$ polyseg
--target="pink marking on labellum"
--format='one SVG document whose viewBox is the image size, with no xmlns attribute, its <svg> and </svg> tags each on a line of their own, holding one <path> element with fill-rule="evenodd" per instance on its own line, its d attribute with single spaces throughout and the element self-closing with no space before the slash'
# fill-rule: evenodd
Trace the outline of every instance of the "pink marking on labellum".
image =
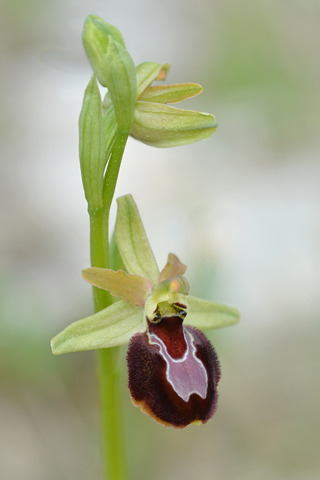
<svg viewBox="0 0 320 480">
<path fill-rule="evenodd" d="M 183 355 L 179 358 L 172 358 L 169 354 L 165 343 L 155 334 L 150 334 L 150 344 L 156 344 L 159 348 L 159 352 L 166 362 L 167 366 L 166 373 L 167 380 L 172 386 L 176 393 L 187 403 L 192 394 L 198 394 L 201 398 L 205 399 L 207 395 L 208 377 L 202 362 L 195 356 L 196 350 L 192 333 L 187 331 L 185 336 L 184 331 L 183 333 L 186 344 L 186 349 Z"/>
</svg>

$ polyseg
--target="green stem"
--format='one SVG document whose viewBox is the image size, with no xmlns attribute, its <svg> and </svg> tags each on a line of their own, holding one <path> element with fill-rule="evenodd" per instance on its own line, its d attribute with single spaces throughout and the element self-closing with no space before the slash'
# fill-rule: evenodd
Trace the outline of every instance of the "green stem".
<svg viewBox="0 0 320 480">
<path fill-rule="evenodd" d="M 105 471 L 105 478 L 109 480 L 127 480 L 127 470 L 122 419 L 120 403 L 119 382 L 119 377 L 117 365 L 118 347 L 98 350 L 98 378 L 100 390 L 100 400 L 102 431 L 102 449 Z M 97 267 L 108 268 L 110 264 L 109 251 L 109 214 L 123 154 L 128 135 L 117 133 L 105 176 L 103 196 L 103 206 L 100 210 L 89 211 L 90 219 L 90 241 L 91 265 Z M 112 302 L 112 298 L 109 293 L 102 289 L 94 288 L 94 303 L 96 312 L 109 306 Z"/>
<path fill-rule="evenodd" d="M 104 207 L 95 211 L 89 212 L 90 216 L 90 242 L 91 266 L 96 267 L 107 268 L 109 264 L 109 254 L 108 231 L 108 218 L 106 218 Z M 95 312 L 102 310 L 112 303 L 109 292 L 94 287 L 93 290 Z"/>
<path fill-rule="evenodd" d="M 119 347 L 114 348 L 102 349 L 98 351 L 98 376 L 100 388 L 100 400 L 102 431 L 102 451 L 104 460 L 105 478 L 112 480 L 127 480 L 127 468 L 125 446 L 125 438 L 122 418 L 119 385 L 119 374 L 117 366 Z"/>
</svg>

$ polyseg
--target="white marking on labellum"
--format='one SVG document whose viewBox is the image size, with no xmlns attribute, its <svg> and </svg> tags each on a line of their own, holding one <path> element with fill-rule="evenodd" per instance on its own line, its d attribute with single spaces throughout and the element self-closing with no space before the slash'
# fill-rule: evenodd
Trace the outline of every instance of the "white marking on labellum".
<svg viewBox="0 0 320 480">
<path fill-rule="evenodd" d="M 177 359 L 172 358 L 169 354 L 165 343 L 154 333 L 149 334 L 150 343 L 155 344 L 159 347 L 161 357 L 163 357 L 167 364 L 166 375 L 168 381 L 172 386 L 175 391 L 185 402 L 189 401 L 190 396 L 194 393 L 205 399 L 207 395 L 208 379 L 206 370 L 202 362 L 195 355 L 196 349 L 193 336 L 190 332 L 183 330 L 187 348 L 186 351 L 182 357 Z"/>
</svg>

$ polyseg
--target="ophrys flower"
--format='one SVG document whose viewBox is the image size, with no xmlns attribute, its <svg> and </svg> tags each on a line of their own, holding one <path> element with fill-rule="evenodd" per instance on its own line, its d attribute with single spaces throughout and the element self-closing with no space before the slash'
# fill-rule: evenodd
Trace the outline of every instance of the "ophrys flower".
<svg viewBox="0 0 320 480">
<path fill-rule="evenodd" d="M 191 423 L 205 423 L 214 413 L 217 402 L 217 386 L 220 376 L 219 363 L 215 351 L 201 330 L 231 325 L 238 321 L 240 315 L 236 309 L 197 298 L 189 295 L 189 284 L 184 275 L 186 268 L 175 255 L 169 254 L 165 267 L 160 272 L 145 232 L 137 207 L 131 195 L 118 198 L 118 211 L 115 230 L 115 239 L 123 262 L 127 271 L 96 268 L 89 268 L 83 271 L 84 278 L 95 286 L 110 291 L 118 300 L 107 308 L 91 316 L 73 323 L 52 340 L 52 349 L 55 354 L 110 347 L 130 343 L 127 355 L 130 394 L 134 404 L 161 424 L 182 428 Z"/>
</svg>

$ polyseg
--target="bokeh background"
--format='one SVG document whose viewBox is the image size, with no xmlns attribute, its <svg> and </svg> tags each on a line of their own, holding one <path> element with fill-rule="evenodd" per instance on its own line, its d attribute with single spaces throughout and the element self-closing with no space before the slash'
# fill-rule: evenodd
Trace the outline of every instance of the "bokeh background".
<svg viewBox="0 0 320 480">
<path fill-rule="evenodd" d="M 136 64 L 148 60 L 173 64 L 167 82 L 194 81 L 204 85 L 204 93 L 184 106 L 214 113 L 220 125 L 216 134 L 205 142 L 168 150 L 153 149 L 130 139 L 122 167 L 116 194 L 133 193 L 160 266 L 164 265 L 168 251 L 174 251 L 187 265 L 193 294 L 238 307 L 243 317 L 237 327 L 209 333 L 223 366 L 219 406 L 215 417 L 204 427 L 191 426 L 181 431 L 159 426 L 131 405 L 126 385 L 125 348 L 121 352 L 123 403 L 131 479 L 317 480 L 320 476 L 319 444 L 320 290 L 320 226 L 319 215 L 320 193 L 320 108 L 319 83 L 320 3 L 316 0 L 164 0 L 160 1 L 38 0 L 0 0 L 0 28 L 0 126 L 1 171 L 0 176 L 0 246 L 1 262 L 0 285 L 0 443 L 0 478 L 6 480 L 88 480 L 101 479 L 95 354 L 91 352 L 52 357 L 48 340 L 67 324 L 92 312 L 91 290 L 79 273 L 89 265 L 88 220 L 79 171 L 77 124 L 83 93 L 91 73 L 81 45 L 82 24 L 87 13 L 95 13 L 120 28 Z"/>
</svg>

